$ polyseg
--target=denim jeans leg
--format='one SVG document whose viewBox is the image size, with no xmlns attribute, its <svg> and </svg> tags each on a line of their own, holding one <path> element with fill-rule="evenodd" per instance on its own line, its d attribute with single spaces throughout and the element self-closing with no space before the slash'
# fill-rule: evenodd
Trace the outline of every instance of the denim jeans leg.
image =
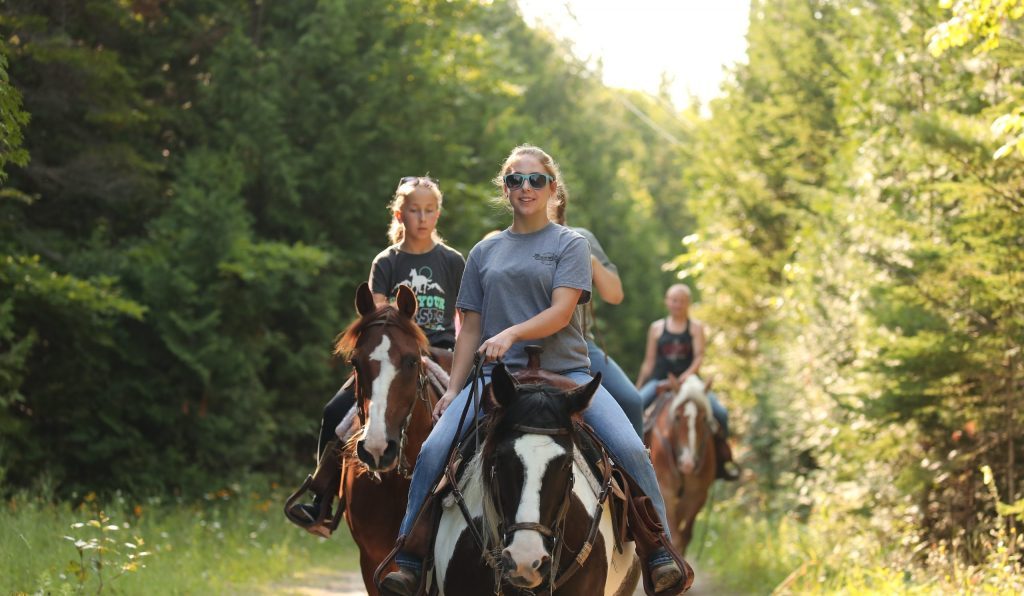
<svg viewBox="0 0 1024 596">
<path fill-rule="evenodd" d="M 409 492 L 407 507 L 400 528 L 400 535 L 408 535 L 419 512 L 425 502 L 430 490 L 434 487 L 444 468 L 446 456 L 458 427 L 459 421 L 471 390 L 472 384 L 465 387 L 452 402 L 438 421 L 422 446 L 414 467 Z M 464 434 L 478 413 L 470 406 L 470 410 L 463 425 L 462 433 Z M 484 385 L 489 381 L 489 377 L 481 381 Z"/>
<path fill-rule="evenodd" d="M 724 406 L 720 402 L 714 392 L 708 392 L 707 394 L 712 410 L 713 415 L 721 426 L 724 437 L 728 437 L 729 433 L 728 428 L 728 413 Z"/>
<path fill-rule="evenodd" d="M 589 424 L 604 443 L 614 461 L 635 479 L 646 496 L 650 497 L 668 536 L 672 536 L 667 519 L 665 505 L 656 476 L 645 446 L 637 434 L 629 431 L 632 426 L 621 409 L 604 387 L 599 387 L 584 414 L 584 420 Z M 565 374 L 578 384 L 585 384 L 593 378 L 583 372 L 571 372 Z"/>
<path fill-rule="evenodd" d="M 655 399 L 657 394 L 657 386 L 660 380 L 649 380 L 643 385 L 639 391 L 641 397 L 644 410 L 648 408 Z"/>
<path fill-rule="evenodd" d="M 599 372 L 602 374 L 602 384 L 609 392 L 625 413 L 639 436 L 643 434 L 643 408 L 640 394 L 633 384 L 615 361 L 611 358 L 592 341 L 588 341 L 588 348 L 591 365 L 591 371 L 595 374 Z"/>
</svg>

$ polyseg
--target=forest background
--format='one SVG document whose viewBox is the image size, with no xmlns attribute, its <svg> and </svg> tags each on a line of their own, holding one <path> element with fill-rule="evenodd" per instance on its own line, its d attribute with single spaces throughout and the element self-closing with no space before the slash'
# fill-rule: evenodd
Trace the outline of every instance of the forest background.
<svg viewBox="0 0 1024 596">
<path fill-rule="evenodd" d="M 755 0 L 751 6 L 747 62 L 733 67 L 719 99 L 678 109 L 667 97 L 606 87 L 555 32 L 526 25 L 513 1 L 109 0 L 0 3 L 0 492 L 8 499 L 27 493 L 74 504 L 93 494 L 198 496 L 255 473 L 290 485 L 308 466 L 321 407 L 347 373 L 330 355 L 331 339 L 353 318 L 352 294 L 386 239 L 387 203 L 400 176 L 430 173 L 447 195 L 439 230 L 464 255 L 484 233 L 508 222 L 490 180 L 513 145 L 540 144 L 560 161 L 570 192 L 569 223 L 591 228 L 620 269 L 628 299 L 620 306 L 597 305 L 600 341 L 631 375 L 640 366 L 646 325 L 661 312 L 664 287 L 681 277 L 697 291 L 696 313 L 710 328 L 707 365 L 733 414 L 746 480 L 718 498 L 723 521 L 713 527 L 765 556 L 758 569 L 782 589 L 836 578 L 874 588 L 923 585 L 1019 587 L 1022 365 L 1024 330 L 1024 79 L 1020 0 L 912 1 Z"/>
</svg>

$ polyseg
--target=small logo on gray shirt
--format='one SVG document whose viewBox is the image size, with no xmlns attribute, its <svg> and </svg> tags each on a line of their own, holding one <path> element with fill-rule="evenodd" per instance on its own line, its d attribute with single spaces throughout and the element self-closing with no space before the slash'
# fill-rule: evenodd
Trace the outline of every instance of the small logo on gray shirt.
<svg viewBox="0 0 1024 596">
<path fill-rule="evenodd" d="M 533 256 L 534 259 L 540 261 L 548 266 L 554 266 L 557 259 L 555 252 L 547 252 L 545 253 L 535 253 Z"/>
</svg>

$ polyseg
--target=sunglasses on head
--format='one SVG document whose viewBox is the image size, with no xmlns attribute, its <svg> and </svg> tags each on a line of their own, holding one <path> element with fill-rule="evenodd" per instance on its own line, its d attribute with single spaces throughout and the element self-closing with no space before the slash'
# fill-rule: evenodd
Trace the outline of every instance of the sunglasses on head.
<svg viewBox="0 0 1024 596">
<path fill-rule="evenodd" d="M 544 173 L 533 173 L 529 174 L 515 173 L 511 173 L 504 176 L 503 180 L 506 187 L 510 190 L 515 190 L 520 189 L 527 180 L 533 189 L 540 189 L 549 183 L 555 180 L 554 177 Z"/>
<path fill-rule="evenodd" d="M 438 181 L 433 178 L 425 176 L 407 176 L 400 178 L 399 187 L 412 183 L 415 186 L 419 185 L 420 183 L 424 181 L 435 186 L 438 186 Z"/>
</svg>

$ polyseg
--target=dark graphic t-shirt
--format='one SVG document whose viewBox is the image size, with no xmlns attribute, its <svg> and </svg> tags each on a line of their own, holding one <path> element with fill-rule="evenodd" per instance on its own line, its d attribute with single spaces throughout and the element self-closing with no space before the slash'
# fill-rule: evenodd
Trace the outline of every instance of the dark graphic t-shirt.
<svg viewBox="0 0 1024 596">
<path fill-rule="evenodd" d="M 678 376 L 687 370 L 693 362 L 693 342 L 690 330 L 690 323 L 688 318 L 685 329 L 680 333 L 672 333 L 668 331 L 668 322 L 666 318 L 662 334 L 658 337 L 655 366 L 651 376 L 652 380 L 660 380 L 668 378 L 668 373 Z"/>
<path fill-rule="evenodd" d="M 465 260 L 459 252 L 443 244 L 438 244 L 430 251 L 423 254 L 412 254 L 401 251 L 398 245 L 390 246 L 376 256 L 371 267 L 369 282 L 372 292 L 394 297 L 399 285 L 406 285 L 414 291 L 418 300 L 416 322 L 424 331 L 432 346 L 453 347 L 455 338 L 454 325 L 455 303 L 465 266 Z"/>
</svg>

